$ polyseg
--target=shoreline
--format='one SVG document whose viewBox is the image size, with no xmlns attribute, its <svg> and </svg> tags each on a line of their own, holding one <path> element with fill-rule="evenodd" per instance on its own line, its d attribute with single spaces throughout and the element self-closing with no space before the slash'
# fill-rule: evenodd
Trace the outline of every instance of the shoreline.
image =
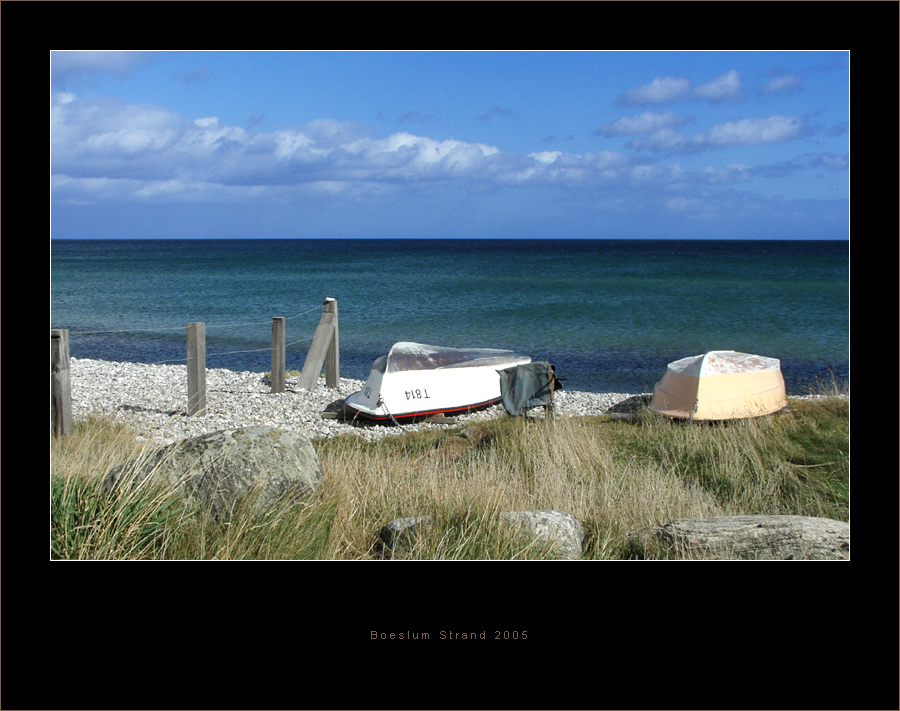
<svg viewBox="0 0 900 711">
<path fill-rule="evenodd" d="M 338 388 L 326 388 L 323 377 L 314 391 L 308 392 L 297 387 L 299 376 L 287 377 L 285 393 L 272 393 L 268 378 L 263 373 L 215 368 L 207 368 L 207 412 L 189 418 L 185 412 L 187 401 L 187 365 L 162 365 L 70 358 L 73 419 L 77 421 L 92 415 L 106 415 L 121 423 L 130 425 L 149 439 L 165 444 L 184 438 L 224 429 L 257 425 L 270 425 L 300 432 L 311 438 L 327 438 L 350 433 L 371 441 L 408 432 L 432 429 L 449 429 L 506 415 L 503 405 L 497 405 L 457 417 L 455 424 L 421 423 L 397 425 L 363 425 L 322 417 L 322 412 L 339 410 L 346 397 L 362 388 L 365 381 L 341 377 Z M 560 390 L 553 405 L 557 415 L 603 415 L 620 402 L 642 394 L 628 393 L 596 393 Z"/>
</svg>

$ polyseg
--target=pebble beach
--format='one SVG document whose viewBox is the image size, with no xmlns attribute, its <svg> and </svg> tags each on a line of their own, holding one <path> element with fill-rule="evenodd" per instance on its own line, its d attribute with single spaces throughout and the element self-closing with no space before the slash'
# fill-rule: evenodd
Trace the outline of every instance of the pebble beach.
<svg viewBox="0 0 900 711">
<path fill-rule="evenodd" d="M 105 415 L 134 428 L 143 437 L 164 444 L 222 429 L 258 425 L 269 425 L 300 432 L 311 438 L 325 438 L 351 433 L 371 441 L 408 432 L 464 426 L 471 423 L 507 416 L 501 404 L 460 416 L 453 425 L 425 422 L 399 425 L 367 425 L 323 417 L 323 413 L 335 413 L 342 409 L 344 398 L 361 389 L 365 381 L 341 378 L 339 388 L 327 388 L 323 377 L 313 392 L 298 388 L 299 376 L 287 376 L 285 393 L 272 393 L 269 379 L 262 373 L 207 369 L 207 413 L 187 417 L 187 371 L 185 365 L 160 365 L 70 358 L 73 417 L 76 421 L 93 415 Z M 555 395 L 554 410 L 558 416 L 601 415 L 636 395 L 625 393 L 593 393 L 562 390 Z M 535 407 L 528 415 L 541 416 L 544 409 Z"/>
</svg>

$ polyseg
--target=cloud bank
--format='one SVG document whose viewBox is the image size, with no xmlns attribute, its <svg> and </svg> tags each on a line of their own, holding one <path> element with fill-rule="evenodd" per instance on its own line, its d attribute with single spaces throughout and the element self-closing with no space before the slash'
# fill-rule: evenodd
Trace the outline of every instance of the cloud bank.
<svg viewBox="0 0 900 711">
<path fill-rule="evenodd" d="M 804 151 L 771 165 L 757 165 L 743 149 L 789 143 L 811 135 L 816 130 L 801 117 L 779 114 L 748 118 L 732 118 L 698 130 L 695 115 L 664 109 L 665 104 L 735 102 L 744 97 L 743 79 L 735 70 L 698 85 L 679 77 L 660 77 L 624 93 L 617 103 L 646 108 L 600 126 L 591 135 L 606 147 L 578 153 L 549 149 L 515 155 L 486 143 L 418 135 L 437 118 L 412 110 L 400 117 L 396 132 L 377 138 L 371 125 L 325 118 L 274 131 L 254 130 L 262 123 L 249 121 L 246 127 L 227 125 L 214 116 L 186 117 L 164 107 L 105 98 L 82 98 L 66 88 L 69 79 L 108 71 L 124 77 L 144 60 L 138 53 L 58 53 L 53 62 L 54 85 L 65 89 L 51 92 L 51 206 L 202 205 L 233 211 L 238 204 L 252 207 L 248 214 L 282 209 L 316 211 L 324 206 L 349 217 L 361 205 L 395 214 L 404 208 L 424 219 L 471 209 L 472 217 L 487 218 L 487 195 L 497 202 L 496 220 L 519 219 L 542 208 L 561 217 L 608 214 L 622 221 L 630 215 L 706 219 L 714 215 L 764 214 L 767 198 L 752 198 L 747 186 L 780 179 L 799 171 L 816 171 L 821 175 L 848 170 L 848 156 Z M 800 77 L 781 74 L 759 89 L 759 93 L 788 93 L 800 90 Z M 511 108 L 495 106 L 474 120 L 527 121 Z M 696 155 L 710 154 L 708 165 L 698 165 Z M 686 168 L 678 161 L 689 156 L 694 167 Z"/>
<path fill-rule="evenodd" d="M 606 150 L 577 154 L 541 150 L 524 155 L 503 154 L 496 146 L 449 139 L 439 140 L 403 131 L 375 140 L 366 126 L 322 118 L 302 126 L 265 133 L 222 124 L 215 116 L 191 120 L 159 106 L 127 104 L 109 99 L 82 100 L 63 91 L 54 97 L 51 113 L 51 169 L 59 191 L 81 184 L 82 200 L 93 191 L 120 181 L 123 195 L 130 190 L 135 197 L 172 193 L 179 183 L 193 196 L 205 185 L 213 192 L 223 187 L 263 190 L 275 187 L 328 185 L 331 192 L 348 185 L 396 185 L 449 181 L 500 186 L 554 185 L 583 186 L 636 184 L 665 175 L 682 175 L 678 166 L 655 166 L 618 151 Z M 610 137 L 632 136 L 630 147 L 655 152 L 693 153 L 704 150 L 778 143 L 801 137 L 806 129 L 801 119 L 785 116 L 730 121 L 691 136 L 678 130 L 693 120 L 673 113 L 646 112 L 603 126 L 595 134 Z M 696 173 L 695 178 L 704 182 L 707 170 Z"/>
<path fill-rule="evenodd" d="M 543 151 L 523 155 L 504 154 L 495 146 L 449 139 L 439 140 L 403 131 L 375 140 L 365 126 L 324 118 L 296 128 L 263 133 L 221 124 L 215 116 L 189 120 L 161 107 L 129 104 L 111 100 L 81 100 L 66 92 L 56 96 L 51 111 L 51 168 L 58 190 L 73 189 L 79 181 L 85 194 L 120 181 L 123 193 L 132 190 L 134 197 L 173 192 L 175 185 L 193 186 L 192 195 L 202 186 L 261 189 L 276 187 L 329 185 L 331 190 L 350 185 L 402 185 L 448 181 L 500 186 L 575 184 L 633 180 L 635 166 L 626 155 L 613 151 L 579 154 Z"/>
</svg>

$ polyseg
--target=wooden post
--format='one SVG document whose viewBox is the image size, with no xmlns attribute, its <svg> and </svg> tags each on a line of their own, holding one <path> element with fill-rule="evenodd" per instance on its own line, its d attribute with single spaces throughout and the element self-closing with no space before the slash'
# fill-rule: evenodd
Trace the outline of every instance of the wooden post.
<svg viewBox="0 0 900 711">
<path fill-rule="evenodd" d="M 188 389 L 188 405 L 187 412 L 189 416 L 205 412 L 207 404 L 206 399 L 206 359 L 205 322 L 193 322 L 187 324 L 187 367 Z"/>
<path fill-rule="evenodd" d="M 326 384 L 330 387 L 337 387 L 339 376 L 339 358 L 337 336 L 337 301 L 332 298 L 327 298 L 324 303 L 322 316 L 318 325 L 300 377 L 299 387 L 311 392 L 315 389 L 323 365 L 328 357 L 328 364 L 326 374 Z"/>
<path fill-rule="evenodd" d="M 71 385 L 69 363 L 69 329 L 51 329 L 51 428 L 54 436 L 69 436 L 72 432 L 73 423 L 71 401 Z"/>
<path fill-rule="evenodd" d="M 551 365 L 550 376 L 550 403 L 544 406 L 545 410 L 545 419 L 548 423 L 552 422 L 554 415 L 554 408 L 553 404 L 555 380 Z"/>
<path fill-rule="evenodd" d="M 286 321 L 285 317 L 272 317 L 272 324 L 271 369 L 271 393 L 281 393 L 285 392 L 285 345 Z"/>
<path fill-rule="evenodd" d="M 333 316 L 333 332 L 330 344 L 326 354 L 325 364 L 326 386 L 332 388 L 339 388 L 340 374 L 339 335 L 338 310 L 337 302 L 334 298 L 327 299 L 323 307 L 323 311 L 327 311 L 330 309 Z"/>
</svg>

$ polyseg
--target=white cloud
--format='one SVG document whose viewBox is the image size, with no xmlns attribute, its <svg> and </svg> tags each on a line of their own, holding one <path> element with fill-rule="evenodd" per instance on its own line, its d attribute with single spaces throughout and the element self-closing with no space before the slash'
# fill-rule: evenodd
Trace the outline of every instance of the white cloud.
<svg viewBox="0 0 900 711">
<path fill-rule="evenodd" d="M 799 90 L 802 80 L 800 77 L 793 75 L 783 75 L 775 78 L 768 82 L 760 91 L 760 93 L 767 94 L 772 93 L 791 92 Z"/>
<path fill-rule="evenodd" d="M 314 147 L 314 140 L 308 135 L 294 131 L 278 131 L 271 135 L 271 156 L 275 159 L 281 161 L 288 161 L 296 157 L 303 156 L 311 157 L 317 154 L 321 156 L 326 153 L 327 149 L 316 151 Z"/>
<path fill-rule="evenodd" d="M 652 104 L 666 103 L 691 96 L 695 98 L 717 102 L 743 98 L 743 82 L 739 71 L 731 70 L 725 74 L 692 89 L 692 84 L 689 79 L 672 77 L 655 78 L 651 83 L 631 89 L 619 97 L 619 103 L 627 105 Z"/>
<path fill-rule="evenodd" d="M 671 77 L 655 78 L 650 84 L 631 89 L 619 98 L 620 103 L 627 104 L 639 104 L 662 103 L 674 100 L 686 95 L 690 90 L 691 84 L 688 79 Z"/>
<path fill-rule="evenodd" d="M 803 154 L 781 162 L 767 166 L 762 173 L 767 177 L 782 177 L 798 171 L 806 170 L 844 172 L 849 169 L 849 155 L 840 155 L 832 153 L 824 153 L 820 154 Z"/>
<path fill-rule="evenodd" d="M 692 121 L 691 117 L 679 117 L 672 112 L 658 113 L 648 111 L 632 117 L 624 117 L 612 123 L 601 126 L 594 134 L 610 137 L 619 136 L 628 136 L 654 133 L 666 129 L 670 129 Z"/>
<path fill-rule="evenodd" d="M 656 152 L 674 152 L 687 153 L 733 146 L 752 146 L 781 143 L 803 136 L 807 130 L 801 119 L 795 117 L 774 116 L 761 119 L 751 118 L 732 121 L 717 125 L 706 131 L 689 137 L 670 128 L 663 128 L 644 137 L 636 138 L 629 142 L 630 146 L 637 149 L 644 149 Z"/>
<path fill-rule="evenodd" d="M 503 165 L 505 170 L 496 176 L 500 182 L 528 183 L 538 185 L 561 184 L 576 184 L 589 185 L 597 183 L 622 182 L 627 178 L 627 172 L 630 162 L 624 154 L 612 151 L 603 151 L 598 153 L 572 154 L 555 151 L 540 151 L 528 155 L 529 162 L 510 159 Z"/>
<path fill-rule="evenodd" d="M 841 171 L 849 169 L 849 161 L 848 156 L 841 156 L 833 154 L 825 154 L 821 156 L 821 164 L 828 169 Z"/>
<path fill-rule="evenodd" d="M 676 151 L 684 149 L 690 142 L 685 135 L 670 128 L 664 128 L 654 132 L 645 138 L 638 138 L 631 141 L 629 145 L 634 148 L 651 150 L 657 152 Z"/>
<path fill-rule="evenodd" d="M 727 73 L 705 84 L 699 86 L 693 91 L 696 97 L 714 101 L 733 100 L 742 97 L 742 82 L 741 75 L 736 70 L 732 70 Z"/>
<path fill-rule="evenodd" d="M 556 161 L 563 153 L 559 151 L 542 151 L 529 154 L 529 156 L 541 163 L 546 164 L 550 164 Z"/>
<path fill-rule="evenodd" d="M 763 119 L 743 119 L 718 125 L 694 139 L 703 145 L 716 147 L 757 145 L 779 143 L 801 136 L 804 129 L 802 121 L 798 118 L 785 116 L 774 116 Z"/>
<path fill-rule="evenodd" d="M 74 177 L 159 179 L 172 178 L 170 152 L 175 150 L 191 132 L 192 124 L 175 114 L 158 107 L 139 105 L 128 105 L 112 100 L 83 101 L 70 94 L 60 94 L 55 97 L 51 107 L 51 169 L 53 173 L 63 173 Z"/>
<path fill-rule="evenodd" d="M 50 53 L 51 84 L 61 87 L 73 80 L 92 77 L 102 73 L 107 74 L 113 74 L 122 77 L 127 76 L 134 68 L 148 62 L 146 53 L 138 51 L 71 51 L 55 50 Z"/>
<path fill-rule="evenodd" d="M 724 166 L 706 166 L 698 171 L 697 176 L 701 181 L 713 184 L 730 184 L 749 181 L 754 176 L 754 170 L 752 166 L 741 164 L 731 164 Z"/>
</svg>

